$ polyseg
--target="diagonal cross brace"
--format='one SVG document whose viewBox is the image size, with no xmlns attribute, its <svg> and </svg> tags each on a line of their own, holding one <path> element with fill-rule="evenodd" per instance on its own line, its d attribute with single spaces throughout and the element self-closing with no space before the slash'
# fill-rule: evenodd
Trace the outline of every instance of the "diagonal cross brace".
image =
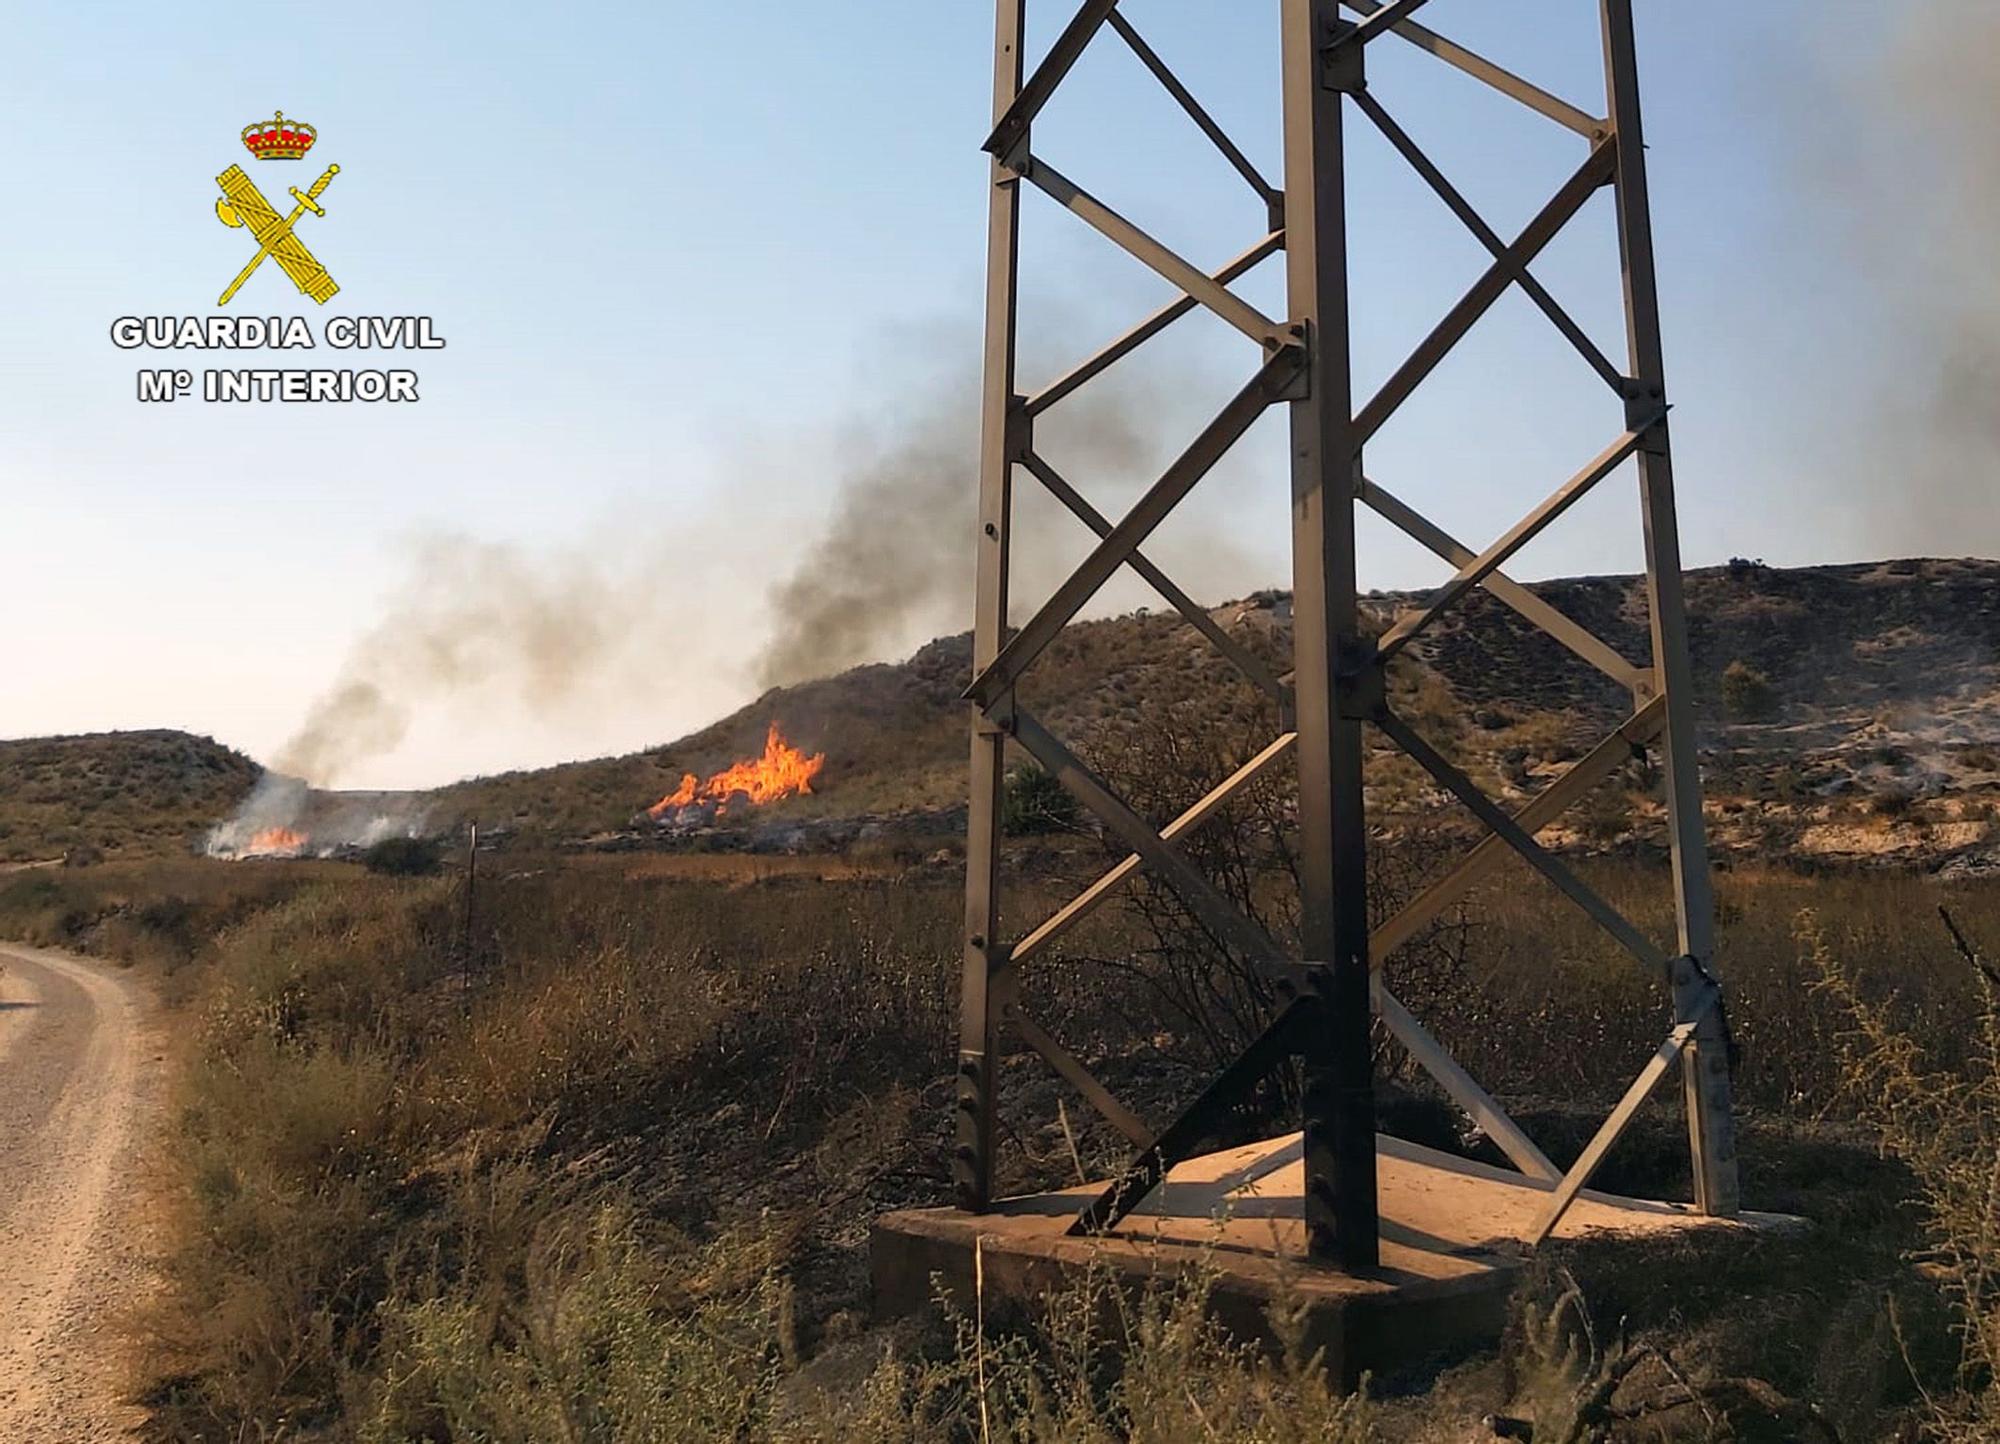
<svg viewBox="0 0 2000 1444">
<path fill-rule="evenodd" d="M 1395 35 L 1595 143 L 1609 131 L 1609 123 L 1569 103 L 1466 48 L 1418 24 L 1405 20 L 1393 27 Z M 1368 18 L 1380 13 L 1383 0 L 1340 0 L 1344 7 Z"/>
<path fill-rule="evenodd" d="M 1355 418 L 1358 445 L 1372 436 L 1455 346 L 1597 190 L 1613 176 L 1617 162 L 1616 136 L 1600 141 L 1580 167 L 1424 339 Z"/>
<path fill-rule="evenodd" d="M 1378 727 L 1507 843 L 1592 918 L 1640 962 L 1664 970 L 1669 958 L 1627 919 L 1589 887 L 1477 787 L 1472 780 L 1385 706 L 1374 717 Z"/>
<path fill-rule="evenodd" d="M 1086 0 L 1039 65 L 1008 105 L 982 149 L 1003 162 L 1026 138 L 1033 119 L 1048 102 L 1117 5 L 1118 0 Z"/>
<path fill-rule="evenodd" d="M 1042 413 L 1114 365 L 1199 305 L 1193 296 L 1184 293 L 1023 401 L 1022 409 L 1030 418 Z M 1284 232 L 1273 231 L 1210 277 L 1218 286 L 1228 286 L 1284 247 Z"/>
<path fill-rule="evenodd" d="M 1141 1117 L 1124 1104 L 1057 1040 L 1016 1005 L 1009 1010 L 1009 1018 L 1024 1041 L 1130 1142 L 1139 1147 L 1147 1146 L 1155 1134 Z"/>
<path fill-rule="evenodd" d="M 1371 93 L 1364 89 L 1354 92 L 1354 100 L 1366 116 L 1496 260 L 1507 264 L 1509 257 L 1503 240 Z M 1615 393 L 1624 394 L 1625 377 L 1532 274 L 1522 265 L 1513 277 L 1586 362 Z"/>
<path fill-rule="evenodd" d="M 1280 981 L 1286 981 L 1281 951 L 1259 925 L 1241 911 L 1216 886 L 1031 715 L 1017 708 L 1006 725 L 1010 736 L 1149 865 L 1172 884 L 1206 927 L 1241 955 L 1249 965 Z"/>
<path fill-rule="evenodd" d="M 1557 1184 L 1528 1241 L 1531 1247 L 1544 1241 L 1561 1220 L 1674 1063 L 1681 1058 L 1693 1042 L 1699 1020 L 1691 1020 L 1677 1025 L 1651 1058 L 1569 1170 Z M 1716 1005 L 1720 993 L 1712 990 L 1699 1010 L 1703 1017 Z"/>
<path fill-rule="evenodd" d="M 1536 835 L 1629 761 L 1638 750 L 1654 739 L 1665 725 L 1665 700 L 1656 697 L 1637 710 L 1626 722 L 1544 788 L 1513 817 L 1514 824 L 1526 835 Z M 1485 838 L 1469 851 L 1452 870 L 1433 883 L 1372 932 L 1370 945 L 1371 964 L 1379 971 L 1384 961 L 1434 918 L 1458 901 L 1508 855 L 1509 840 L 1489 830 Z"/>
<path fill-rule="evenodd" d="M 1486 575 L 1481 584 L 1488 592 L 1570 651 L 1631 692 L 1651 682 L 1651 670 L 1636 667 L 1596 635 L 1510 577 L 1497 570 Z M 1364 476 L 1360 483 L 1359 500 L 1409 536 L 1455 567 L 1475 561 L 1474 552 L 1413 508 Z"/>
<path fill-rule="evenodd" d="M 1216 1124 L 1247 1097 L 1251 1089 L 1306 1046 L 1309 1026 L 1316 1005 L 1302 999 L 1289 1004 L 1255 1041 L 1224 1069 L 1183 1112 L 1134 1157 L 1118 1178 L 1085 1208 L 1067 1232 L 1074 1237 L 1105 1233 L 1130 1213 L 1178 1162 L 1184 1161 L 1215 1130 Z"/>
<path fill-rule="evenodd" d="M 1269 183 L 1121 12 L 1114 9 L 1108 18 L 1112 28 L 1230 164 L 1267 205 L 1282 206 L 1283 194 Z"/>
<path fill-rule="evenodd" d="M 1031 958 L 1096 910 L 1117 886 L 1139 870 L 1145 859 L 1134 851 L 1008 950 L 1007 968 Z M 1160 832 L 1161 842 L 1171 843 L 1200 825 L 1289 751 L 1298 740 L 1295 732 L 1281 734 Z"/>
<path fill-rule="evenodd" d="M 1209 613 L 1184 591 L 1160 568 L 1135 549 L 1126 563 L 1251 682 L 1284 708 L 1290 706 L 1290 695 L 1271 669 L 1220 626 Z M 1043 486 L 1101 539 L 1109 536 L 1113 526 L 1041 456 L 1031 450 L 1022 457 L 1022 464 Z"/>
<path fill-rule="evenodd" d="M 1378 971 L 1371 984 L 1372 1004 L 1384 1024 L 1412 1057 L 1523 1174 L 1551 1183 L 1560 1177 L 1560 1171 L 1501 1107 L 1383 984 Z"/>
<path fill-rule="evenodd" d="M 1666 414 L 1663 407 L 1652 418 L 1622 434 L 1484 552 L 1463 564 L 1424 609 L 1400 620 L 1378 639 L 1377 656 L 1383 665 L 1571 507 L 1642 445 L 1645 431 Z"/>
<path fill-rule="evenodd" d="M 1389 0 L 1377 8 L 1356 26 L 1337 37 L 1329 49 L 1335 50 L 1345 46 L 1363 45 L 1379 38 L 1401 24 L 1428 0 Z"/>
<path fill-rule="evenodd" d="M 1209 309 L 1254 341 L 1273 350 L 1288 341 L 1284 328 L 1164 244 L 1042 160 L 1027 156 L 1010 168 L 1133 257 Z"/>
<path fill-rule="evenodd" d="M 1270 405 L 1280 399 L 1302 371 L 1305 359 L 1295 347 L 1274 355 L 1147 492 L 970 685 L 965 696 L 990 712 L 1063 628 Z"/>
</svg>

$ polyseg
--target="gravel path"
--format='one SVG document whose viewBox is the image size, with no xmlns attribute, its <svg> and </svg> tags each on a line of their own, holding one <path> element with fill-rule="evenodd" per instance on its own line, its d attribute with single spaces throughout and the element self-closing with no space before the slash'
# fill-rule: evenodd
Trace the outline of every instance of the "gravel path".
<svg viewBox="0 0 2000 1444">
<path fill-rule="evenodd" d="M 119 1314 L 141 1298 L 150 1284 L 155 1228 L 142 1196 L 141 1155 L 156 1126 L 165 1067 L 154 1007 L 144 986 L 117 968 L 52 952 L 0 944 L 0 1439 L 12 1444 L 79 1444 L 127 1438 L 144 1413 L 123 1401 Z"/>
</svg>

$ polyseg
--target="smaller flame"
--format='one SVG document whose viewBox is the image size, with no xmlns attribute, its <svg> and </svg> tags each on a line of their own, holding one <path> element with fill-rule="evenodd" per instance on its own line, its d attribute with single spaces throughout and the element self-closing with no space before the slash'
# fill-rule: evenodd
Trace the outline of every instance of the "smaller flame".
<svg viewBox="0 0 2000 1444">
<path fill-rule="evenodd" d="M 266 829 L 255 834 L 243 850 L 243 855 L 295 857 L 303 853 L 309 842 L 308 836 L 301 831 L 281 826 Z"/>
<path fill-rule="evenodd" d="M 824 753 L 809 756 L 787 742 L 776 719 L 770 723 L 763 756 L 733 765 L 702 782 L 694 773 L 685 774 L 678 789 L 648 809 L 654 819 L 701 802 L 715 802 L 720 816 L 730 798 L 739 793 L 747 795 L 752 804 L 760 805 L 790 796 L 812 794 L 812 782 L 826 765 Z"/>
</svg>

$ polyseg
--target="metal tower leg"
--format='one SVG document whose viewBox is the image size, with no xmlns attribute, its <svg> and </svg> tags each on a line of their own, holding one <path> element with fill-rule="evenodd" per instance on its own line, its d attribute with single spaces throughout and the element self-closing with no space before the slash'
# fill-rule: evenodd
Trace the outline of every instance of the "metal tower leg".
<svg viewBox="0 0 2000 1444">
<path fill-rule="evenodd" d="M 953 1173 L 959 1207 L 981 1212 L 992 1202 L 995 1038 L 999 1021 L 992 983 L 995 967 L 1005 954 L 999 938 L 998 864 L 1001 793 L 1004 781 L 1006 735 L 994 714 L 976 709 L 972 714 L 966 897 Z M 1011 488 L 1020 409 L 1015 387 L 1020 179 L 995 155 L 991 166 L 978 540 L 973 661 L 975 675 L 993 663 L 1006 639 Z M 993 115 L 997 124 L 1018 96 L 1023 80 L 1022 40 L 1026 0 L 997 0 Z"/>
<path fill-rule="evenodd" d="M 1656 687 L 1667 703 L 1662 745 L 1680 956 L 1671 962 L 1669 979 L 1677 1023 L 1696 1023 L 1692 1043 L 1681 1056 L 1697 1205 L 1707 1214 L 1734 1215 L 1740 1207 L 1727 1042 L 1720 1008 L 1708 1006 L 1713 983 L 1707 971 L 1714 954 L 1714 906 L 1706 847 L 1668 424 L 1663 413 L 1666 393 L 1631 0 L 1601 0 L 1609 116 L 1619 145 L 1614 181 L 1630 354 L 1627 411 L 1636 430 L 1641 414 L 1659 416 L 1644 433 L 1638 456 Z"/>
<path fill-rule="evenodd" d="M 1294 628 L 1301 875 L 1301 947 L 1318 987 L 1317 1025 L 1306 1057 L 1304 1106 L 1305 1216 L 1311 1256 L 1353 1268 L 1378 1262 L 1373 1092 L 1371 1074 L 1366 849 L 1362 786 L 1363 728 L 1375 673 L 1357 621 L 1354 508 L 1361 474 L 1359 435 L 1354 426 L 1348 353 L 1348 290 L 1343 155 L 1343 93 L 1359 84 L 1363 51 L 1355 41 L 1329 51 L 1346 31 L 1334 0 L 1283 0 L 1284 177 L 1290 318 L 1309 355 L 1305 394 L 1291 401 Z"/>
</svg>

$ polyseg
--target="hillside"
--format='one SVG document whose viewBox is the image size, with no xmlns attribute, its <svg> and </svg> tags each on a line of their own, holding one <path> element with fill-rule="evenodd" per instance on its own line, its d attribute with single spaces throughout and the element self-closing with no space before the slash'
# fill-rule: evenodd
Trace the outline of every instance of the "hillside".
<svg viewBox="0 0 2000 1444">
<path fill-rule="evenodd" d="M 1952 853 L 1983 844 L 2000 795 L 2000 561 L 1905 560 L 1787 570 L 1744 561 L 1689 574 L 1690 626 L 1709 800 L 1724 847 L 1782 847 L 1831 856 Z M 335 815 L 445 832 L 468 821 L 530 841 L 635 846 L 661 841 L 643 815 L 689 772 L 703 777 L 760 751 L 773 720 L 797 746 L 826 757 L 811 794 L 735 815 L 729 826 L 822 828 L 815 845 L 838 844 L 868 821 L 953 834 L 963 799 L 968 636 L 934 640 L 908 659 L 771 691 L 714 724 L 657 750 L 471 780 L 427 795 L 313 794 L 296 822 L 312 831 Z M 1395 669 L 1395 704 L 1499 796 L 1523 797 L 1595 739 L 1629 706 L 1618 688 L 1482 592 L 1426 634 Z M 0 743 L 0 859 L 49 858 L 85 841 L 113 853 L 179 851 L 233 811 L 259 775 L 253 762 L 205 739 L 164 731 Z M 1071 626 L 1031 673 L 1022 700 L 1089 758 L 1115 758 L 1127 737 L 1170 714 L 1218 718 L 1224 740 L 1248 739 L 1270 725 L 1255 694 L 1177 615 L 1156 610 Z M 1533 590 L 1633 660 L 1648 655 L 1646 601 L 1637 578 L 1601 577 L 1540 582 Z M 1213 610 L 1224 627 L 1281 668 L 1290 646 L 1288 596 L 1269 591 Z M 1382 744 L 1370 762 L 1378 818 L 1452 812 L 1444 796 Z M 1616 794 L 1574 819 L 1578 834 L 1556 841 L 1630 842 Z M 1374 628 L 1421 603 L 1420 593 L 1376 593 L 1366 600 Z"/>
<path fill-rule="evenodd" d="M 183 852 L 220 818 L 227 816 L 250 790 L 261 770 L 254 761 L 208 738 L 168 729 L 0 741 L 0 862 L 54 858 L 86 844 L 108 855 L 137 856 Z"/>
<path fill-rule="evenodd" d="M 1903 560 L 1788 570 L 1745 561 L 1688 575 L 1697 707 L 1713 809 L 1730 819 L 1755 806 L 1760 824 L 1793 822 L 1810 849 L 1881 851 L 1880 839 L 1831 837 L 1824 829 L 1915 809 L 1915 820 L 1946 827 L 1945 841 L 1984 835 L 1964 825 L 2000 782 L 2000 561 Z M 936 640 L 901 664 L 869 666 L 768 694 L 711 726 L 657 751 L 476 780 L 441 791 L 435 816 L 567 837 L 621 830 L 688 771 L 703 773 L 756 753 L 773 718 L 797 745 L 828 757 L 812 796 L 773 805 L 760 818 L 808 818 L 950 807 L 962 799 L 965 740 L 961 689 L 970 669 L 967 636 Z M 1521 797 L 1600 734 L 1627 706 L 1619 689 L 1482 592 L 1420 640 L 1398 670 L 1397 704 L 1497 791 Z M 1214 707 L 1248 731 L 1255 699 L 1205 643 L 1171 613 L 1150 612 L 1072 625 L 1033 672 L 1023 700 L 1082 749 L 1103 756 L 1124 729 L 1177 708 Z M 1541 582 L 1532 589 L 1633 660 L 1647 657 L 1647 609 L 1639 578 L 1601 577 Z M 1281 658 L 1289 647 L 1288 596 L 1267 592 L 1214 610 L 1229 630 L 1266 655 Z M 1442 805 L 1434 790 L 1384 751 L 1377 756 L 1378 800 L 1391 810 Z M 1376 628 L 1420 602 L 1420 593 L 1373 593 L 1367 603 Z"/>
</svg>

